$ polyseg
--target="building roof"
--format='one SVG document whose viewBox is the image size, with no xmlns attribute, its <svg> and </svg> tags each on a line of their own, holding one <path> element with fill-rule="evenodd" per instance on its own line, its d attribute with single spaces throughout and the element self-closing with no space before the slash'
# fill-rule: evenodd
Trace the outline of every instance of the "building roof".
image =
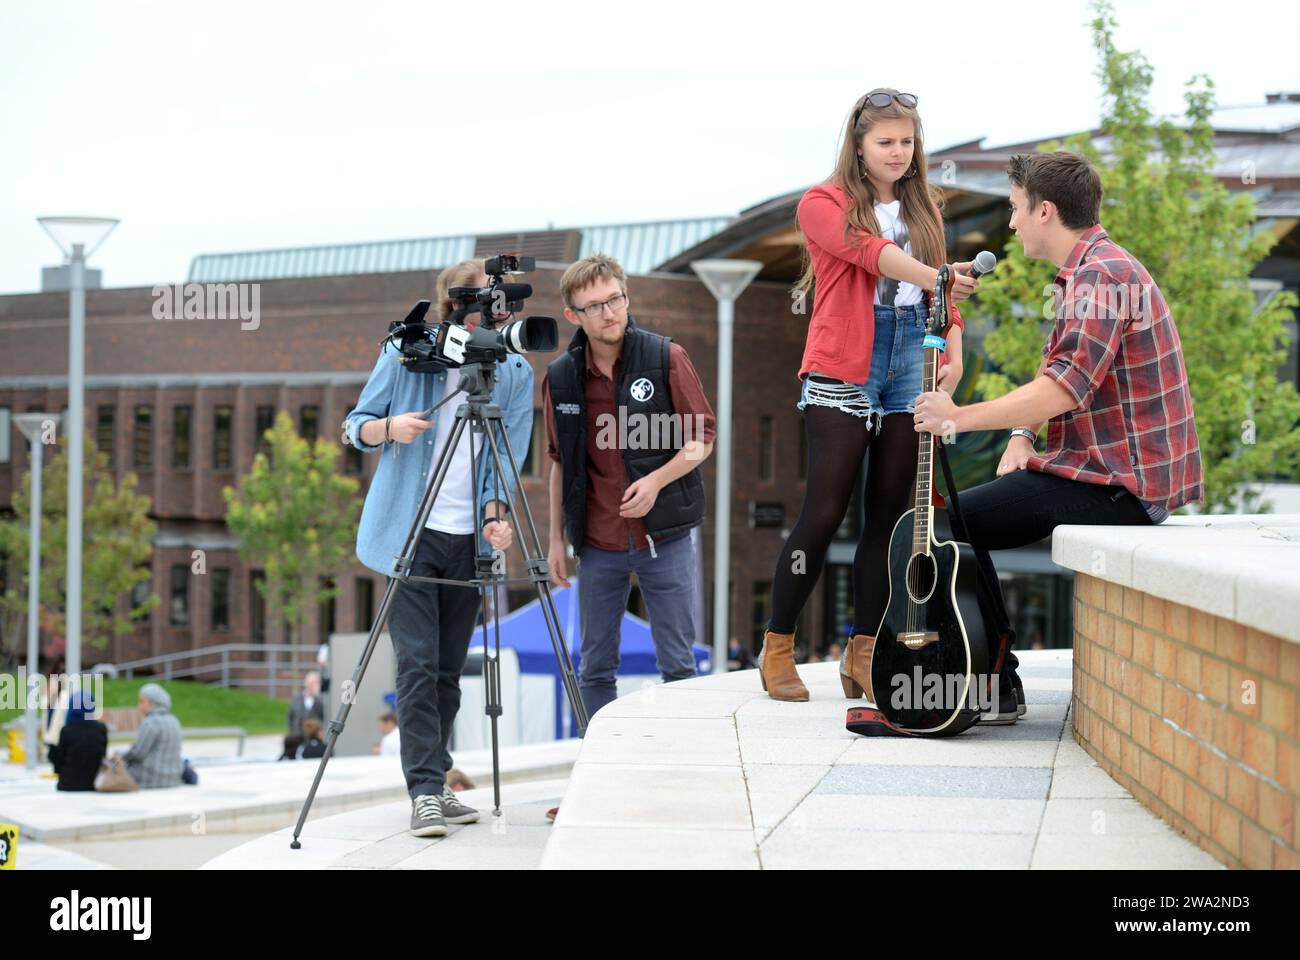
<svg viewBox="0 0 1300 960">
<path fill-rule="evenodd" d="M 1300 94 L 1270 94 L 1268 102 L 1262 105 L 1256 104 L 1221 107 L 1214 110 L 1209 121 L 1216 131 L 1225 133 L 1230 132 L 1277 134 L 1300 130 Z"/>
<path fill-rule="evenodd" d="M 1215 174 L 1232 190 L 1249 190 L 1257 204 L 1255 230 L 1271 230 L 1281 238 L 1296 226 L 1294 220 L 1300 212 L 1300 94 L 1269 94 L 1266 104 L 1216 109 L 1210 119 L 1215 131 Z M 950 251 L 960 260 L 1006 235 L 1007 212 L 1002 200 L 1010 194 L 1005 169 L 1011 155 L 1035 151 L 1040 142 L 1066 139 L 1068 134 L 987 148 L 983 137 L 928 153 L 930 182 L 945 194 L 945 224 Z M 778 196 L 743 211 L 731 224 L 693 247 L 684 249 L 658 267 L 663 271 L 687 273 L 693 260 L 715 257 L 734 257 L 763 261 L 759 279 L 785 281 L 796 279 L 802 268 L 802 245 L 795 222 L 795 211 L 804 189 Z M 1104 156 L 1109 152 L 1110 138 L 1098 129 L 1086 132 Z"/>
<path fill-rule="evenodd" d="M 626 224 L 615 224 L 484 235 L 465 235 L 198 255 L 192 261 L 187 282 L 226 282 L 439 269 L 469 257 L 489 255 L 503 249 L 552 261 L 571 261 L 599 251 L 615 256 L 629 274 L 649 273 L 656 265 L 728 226 L 734 217 L 707 217 Z"/>
</svg>

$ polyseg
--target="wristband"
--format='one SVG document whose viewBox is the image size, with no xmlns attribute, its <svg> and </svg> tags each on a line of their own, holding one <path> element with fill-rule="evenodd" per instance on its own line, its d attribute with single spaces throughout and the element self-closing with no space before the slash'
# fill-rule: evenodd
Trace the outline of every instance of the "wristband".
<svg viewBox="0 0 1300 960">
<path fill-rule="evenodd" d="M 1035 433 L 1023 428 L 1016 428 L 1011 431 L 1011 436 L 1022 436 L 1029 440 L 1032 445 L 1036 446 L 1037 437 Z"/>
</svg>

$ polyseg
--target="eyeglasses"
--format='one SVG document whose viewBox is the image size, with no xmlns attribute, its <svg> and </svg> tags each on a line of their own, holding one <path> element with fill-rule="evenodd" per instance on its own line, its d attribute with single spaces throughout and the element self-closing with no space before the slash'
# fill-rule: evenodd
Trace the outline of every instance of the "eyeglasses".
<svg viewBox="0 0 1300 960">
<path fill-rule="evenodd" d="M 627 297 L 625 293 L 621 293 L 604 301 L 587 305 L 583 307 L 573 307 L 574 311 L 590 319 L 597 319 L 603 316 L 604 308 L 608 307 L 611 314 L 616 314 L 627 302 Z"/>
<path fill-rule="evenodd" d="M 900 93 L 896 94 L 884 91 L 868 93 L 856 110 L 854 116 L 855 125 L 858 117 L 868 103 L 876 107 L 882 108 L 887 107 L 896 100 L 902 106 L 908 108 L 915 108 L 918 102 L 916 95 L 908 93 Z"/>
</svg>

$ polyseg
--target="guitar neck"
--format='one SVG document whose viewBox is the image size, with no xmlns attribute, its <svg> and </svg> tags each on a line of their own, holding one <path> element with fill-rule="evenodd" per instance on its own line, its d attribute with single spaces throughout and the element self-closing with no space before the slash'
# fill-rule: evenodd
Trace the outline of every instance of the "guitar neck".
<svg viewBox="0 0 1300 960">
<path fill-rule="evenodd" d="M 921 432 L 918 444 L 915 507 L 913 529 L 913 554 L 930 554 L 931 539 L 930 535 L 933 513 L 931 493 L 935 436 L 928 432 Z M 946 288 L 949 277 L 949 266 L 940 267 L 935 289 L 930 301 L 930 310 L 927 325 L 928 336 L 923 351 L 924 365 L 921 392 L 933 392 L 936 388 L 940 351 L 939 346 L 931 343 L 943 344 L 940 336 L 946 324 L 949 314 Z"/>
<path fill-rule="evenodd" d="M 923 553 L 929 556 L 931 543 L 930 532 L 933 512 L 931 495 L 932 461 L 934 450 L 934 435 L 928 432 L 921 432 L 918 444 L 914 522 L 913 527 L 913 554 Z M 922 393 L 935 390 L 939 350 L 934 347 L 924 347 L 924 370 L 922 380 Z"/>
</svg>

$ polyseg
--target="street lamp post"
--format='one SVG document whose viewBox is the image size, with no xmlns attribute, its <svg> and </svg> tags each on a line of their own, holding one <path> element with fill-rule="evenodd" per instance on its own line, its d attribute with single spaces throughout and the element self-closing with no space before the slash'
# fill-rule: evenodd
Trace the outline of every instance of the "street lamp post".
<svg viewBox="0 0 1300 960">
<path fill-rule="evenodd" d="M 729 633 L 729 549 L 731 496 L 732 362 L 734 315 L 734 302 L 764 266 L 760 261 L 717 259 L 693 261 L 691 267 L 718 301 L 718 408 L 714 457 L 716 465 L 713 648 L 713 673 L 726 673 Z"/>
<path fill-rule="evenodd" d="M 86 260 L 103 242 L 119 222 L 115 219 L 83 217 L 44 217 L 37 220 L 68 258 L 70 269 L 70 295 L 68 433 L 67 569 L 66 582 L 66 672 L 69 678 L 78 678 L 81 668 L 81 597 L 83 506 L 83 479 L 85 299 L 84 274 Z"/>
<path fill-rule="evenodd" d="M 29 540 L 29 570 L 27 636 L 27 678 L 25 708 L 25 768 L 30 771 L 36 767 L 38 718 L 36 706 L 39 694 L 32 686 L 40 681 L 38 631 L 43 459 L 46 425 L 58 425 L 60 418 L 58 414 L 39 412 L 15 414 L 13 421 L 31 445 L 31 474 Z"/>
</svg>

